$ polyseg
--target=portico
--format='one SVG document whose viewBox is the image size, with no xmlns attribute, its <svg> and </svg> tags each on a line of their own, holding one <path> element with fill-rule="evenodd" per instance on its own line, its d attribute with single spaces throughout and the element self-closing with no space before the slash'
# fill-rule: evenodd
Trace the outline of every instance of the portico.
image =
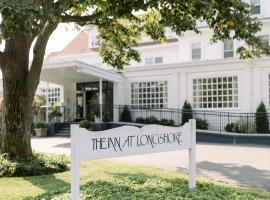
<svg viewBox="0 0 270 200">
<path fill-rule="evenodd" d="M 107 121 L 118 120 L 117 114 L 113 112 L 113 104 L 124 104 L 123 86 L 124 82 L 124 77 L 119 73 L 112 69 L 97 67 L 80 61 L 72 60 L 74 61 L 58 62 L 57 61 L 44 63 L 41 74 L 41 81 L 44 81 L 64 86 L 64 106 L 69 112 L 68 116 L 64 116 L 66 120 L 71 121 L 85 119 L 100 121 Z"/>
</svg>

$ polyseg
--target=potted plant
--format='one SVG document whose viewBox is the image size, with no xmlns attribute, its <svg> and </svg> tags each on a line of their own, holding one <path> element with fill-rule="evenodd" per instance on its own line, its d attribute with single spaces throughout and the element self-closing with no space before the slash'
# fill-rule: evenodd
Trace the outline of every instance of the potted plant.
<svg viewBox="0 0 270 200">
<path fill-rule="evenodd" d="M 37 122 L 35 125 L 35 130 L 34 128 L 37 137 L 46 137 L 47 135 L 48 128 L 47 130 L 45 123 L 41 122 Z"/>
</svg>

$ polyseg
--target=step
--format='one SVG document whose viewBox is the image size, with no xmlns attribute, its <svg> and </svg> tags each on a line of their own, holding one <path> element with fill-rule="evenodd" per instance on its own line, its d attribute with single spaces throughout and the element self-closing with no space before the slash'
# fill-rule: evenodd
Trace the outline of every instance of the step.
<svg viewBox="0 0 270 200">
<path fill-rule="evenodd" d="M 62 130 L 64 129 L 60 130 L 62 129 L 59 130 L 54 133 L 69 133 L 70 135 L 70 130 Z"/>
</svg>

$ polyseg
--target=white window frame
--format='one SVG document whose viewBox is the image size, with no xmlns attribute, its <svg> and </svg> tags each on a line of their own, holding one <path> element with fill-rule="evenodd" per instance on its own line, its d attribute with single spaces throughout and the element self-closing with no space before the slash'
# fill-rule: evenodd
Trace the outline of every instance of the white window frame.
<svg viewBox="0 0 270 200">
<path fill-rule="evenodd" d="M 146 58 L 145 59 L 145 65 L 153 65 L 154 64 L 154 60 L 153 57 L 148 57 Z"/>
<path fill-rule="evenodd" d="M 235 41 L 232 39 L 228 40 L 223 42 L 223 58 L 225 59 L 234 58 L 235 56 Z M 228 42 L 229 42 L 232 41 L 233 48 L 228 50 L 229 49 L 225 49 L 225 43 Z M 227 57 L 225 57 L 225 53 L 227 52 L 233 52 L 233 56 Z"/>
<path fill-rule="evenodd" d="M 191 44 L 191 60 L 194 60 L 192 61 L 197 60 L 201 60 L 202 58 L 202 43 L 200 42 L 195 42 Z M 193 50 L 198 50 L 199 49 L 200 51 L 200 57 L 198 58 L 193 58 Z M 200 48 L 195 48 L 194 47 L 195 45 L 199 45 Z"/>
<path fill-rule="evenodd" d="M 131 105 L 136 108 L 158 109 L 163 108 L 167 108 L 168 106 L 168 81 L 166 80 L 150 80 L 148 81 L 137 81 L 131 82 L 130 87 L 130 95 Z"/>
<path fill-rule="evenodd" d="M 261 15 L 262 13 L 262 1 L 260 0 L 256 0 L 260 2 L 256 3 L 258 4 L 254 4 L 252 1 L 254 0 L 250 0 L 250 6 L 251 8 L 250 13 L 252 16 Z M 253 15 L 252 10 L 252 6 L 257 7 L 259 7 L 259 13 L 254 13 Z"/>
<path fill-rule="evenodd" d="M 162 64 L 163 62 L 163 57 L 161 56 L 157 56 L 159 57 L 155 57 L 155 58 L 154 61 L 155 59 L 155 64 Z M 158 59 L 159 61 L 159 58 L 161 62 L 157 62 Z"/>
<path fill-rule="evenodd" d="M 192 100 L 194 109 L 235 109 L 239 108 L 239 77 L 234 75 L 228 75 L 224 76 L 202 77 L 197 77 L 192 79 Z M 220 80 L 222 82 L 219 82 L 219 78 Z"/>
</svg>

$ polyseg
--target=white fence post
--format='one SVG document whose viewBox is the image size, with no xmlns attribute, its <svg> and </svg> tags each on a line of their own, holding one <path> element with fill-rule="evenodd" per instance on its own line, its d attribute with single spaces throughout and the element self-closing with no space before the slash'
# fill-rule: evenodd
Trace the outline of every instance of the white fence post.
<svg viewBox="0 0 270 200">
<path fill-rule="evenodd" d="M 189 150 L 189 189 L 191 190 L 195 189 L 196 185 L 196 120 L 192 119 L 189 120 L 191 131 L 191 148 Z"/>
<path fill-rule="evenodd" d="M 79 130 L 79 126 L 74 124 L 72 124 L 71 127 L 71 200 L 79 200 L 80 198 L 80 178 L 79 171 L 80 167 L 79 148 L 78 144 L 79 142 L 80 137 Z"/>
</svg>

